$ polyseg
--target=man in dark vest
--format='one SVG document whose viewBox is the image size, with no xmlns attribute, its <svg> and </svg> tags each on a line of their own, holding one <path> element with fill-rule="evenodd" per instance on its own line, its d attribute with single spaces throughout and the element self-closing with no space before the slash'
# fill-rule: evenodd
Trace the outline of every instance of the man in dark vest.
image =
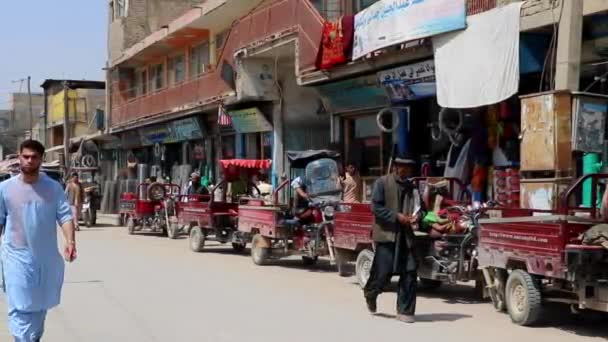
<svg viewBox="0 0 608 342">
<path fill-rule="evenodd" d="M 419 193 L 410 179 L 416 162 L 407 156 L 400 156 L 394 160 L 396 172 L 382 177 L 375 182 L 372 197 L 372 209 L 375 219 L 373 231 L 373 238 L 375 245 L 375 255 L 370 272 L 370 276 L 364 289 L 364 294 L 369 311 L 374 314 L 377 310 L 376 303 L 377 298 L 395 273 L 400 276 L 397 303 L 397 320 L 408 323 L 413 323 L 416 305 L 417 267 L 414 250 L 414 236 L 413 227 L 417 225 L 422 217 L 419 212 L 422 208 L 422 201 Z"/>
</svg>

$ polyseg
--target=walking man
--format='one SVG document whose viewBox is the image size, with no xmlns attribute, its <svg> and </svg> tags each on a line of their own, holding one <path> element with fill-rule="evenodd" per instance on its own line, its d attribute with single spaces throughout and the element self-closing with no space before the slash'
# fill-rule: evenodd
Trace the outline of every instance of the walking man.
<svg viewBox="0 0 608 342">
<path fill-rule="evenodd" d="M 71 208 L 74 224 L 75 230 L 79 230 L 79 215 L 81 211 L 82 206 L 83 193 L 81 185 L 79 182 L 79 175 L 75 172 L 71 174 L 70 180 L 65 190 Z"/>
<path fill-rule="evenodd" d="M 65 240 L 65 246 L 63 250 L 63 258 L 70 263 L 76 259 L 76 247 L 74 227 L 69 203 L 60 184 L 39 171 L 45 148 L 39 141 L 28 140 L 21 143 L 19 156 L 21 173 L 13 178 L 0 183 L 0 220 L 3 230 L 0 258 L 2 264 L 3 288 L 6 295 L 8 307 L 9 328 L 16 342 L 39 342 L 44 332 L 44 324 L 47 311 L 60 303 L 60 296 L 64 278 L 64 263 L 57 247 L 57 223 L 61 226 Z"/>
<path fill-rule="evenodd" d="M 420 209 L 422 204 L 419 193 L 410 179 L 412 175 L 415 161 L 404 156 L 394 159 L 396 173 L 381 177 L 375 182 L 372 197 L 372 208 L 375 219 L 373 231 L 373 238 L 375 245 L 375 255 L 370 272 L 370 276 L 364 289 L 364 295 L 368 309 L 372 314 L 377 311 L 376 300 L 390 280 L 394 273 L 400 276 L 397 303 L 397 320 L 408 323 L 413 323 L 416 305 L 417 267 L 414 251 L 414 235 L 412 226 L 419 222 L 421 215 L 417 214 L 416 210 Z"/>
</svg>

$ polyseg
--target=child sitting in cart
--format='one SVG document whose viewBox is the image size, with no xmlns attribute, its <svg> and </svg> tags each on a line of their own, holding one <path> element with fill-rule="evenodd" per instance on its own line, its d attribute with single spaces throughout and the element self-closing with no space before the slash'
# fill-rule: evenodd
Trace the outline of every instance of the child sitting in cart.
<svg viewBox="0 0 608 342">
<path fill-rule="evenodd" d="M 462 214 L 450 212 L 448 208 L 456 203 L 448 199 L 448 181 L 442 181 L 432 183 L 429 181 L 423 193 L 423 200 L 427 208 L 432 208 L 425 215 L 422 220 L 423 230 L 427 232 L 431 239 L 437 240 L 434 245 L 436 250 L 441 250 L 443 242 L 439 240 L 446 235 L 453 234 L 459 234 L 464 232 L 464 225 L 459 222 Z"/>
</svg>

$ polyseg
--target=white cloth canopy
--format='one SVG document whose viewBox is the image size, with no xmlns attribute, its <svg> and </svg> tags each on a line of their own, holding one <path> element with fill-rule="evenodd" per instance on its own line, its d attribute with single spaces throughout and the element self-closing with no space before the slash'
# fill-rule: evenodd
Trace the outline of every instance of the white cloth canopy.
<svg viewBox="0 0 608 342">
<path fill-rule="evenodd" d="M 435 57 L 437 92 L 437 99 L 440 106 L 446 108 L 471 108 L 498 103 L 517 93 L 519 84 L 519 53 L 520 13 L 523 2 L 518 2 L 467 18 L 467 26 L 466 30 L 434 37 L 433 42 Z"/>
</svg>

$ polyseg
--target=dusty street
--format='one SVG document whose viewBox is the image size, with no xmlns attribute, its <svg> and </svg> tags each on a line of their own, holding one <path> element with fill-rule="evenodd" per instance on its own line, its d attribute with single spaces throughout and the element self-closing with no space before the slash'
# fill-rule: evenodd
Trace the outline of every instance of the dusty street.
<svg viewBox="0 0 608 342">
<path fill-rule="evenodd" d="M 254 265 L 248 255 L 233 255 L 229 247 L 215 247 L 202 255 L 190 252 L 185 237 L 176 241 L 149 235 L 128 236 L 124 228 L 98 227 L 79 232 L 79 261 L 68 267 L 62 305 L 50 312 L 45 342 L 168 341 L 294 341 L 371 341 L 415 338 L 420 341 L 446 340 L 454 341 L 530 341 L 534 340 L 603 341 L 608 337 L 608 329 L 604 326 L 576 320 L 566 315 L 553 319 L 546 328 L 522 328 L 512 325 L 507 316 L 494 312 L 490 304 L 474 302 L 470 288 L 464 286 L 444 288 L 434 294 L 422 293 L 418 305 L 418 324 L 406 325 L 393 320 L 395 293 L 387 293 L 380 298 L 379 309 L 383 314 L 372 318 L 366 311 L 360 290 L 352 278 L 339 278 L 327 263 L 314 270 L 301 269 L 299 260 L 280 261 L 274 266 L 260 267 Z M 4 298 L 1 298 L 0 341 L 8 340 L 5 324 Z"/>
</svg>

